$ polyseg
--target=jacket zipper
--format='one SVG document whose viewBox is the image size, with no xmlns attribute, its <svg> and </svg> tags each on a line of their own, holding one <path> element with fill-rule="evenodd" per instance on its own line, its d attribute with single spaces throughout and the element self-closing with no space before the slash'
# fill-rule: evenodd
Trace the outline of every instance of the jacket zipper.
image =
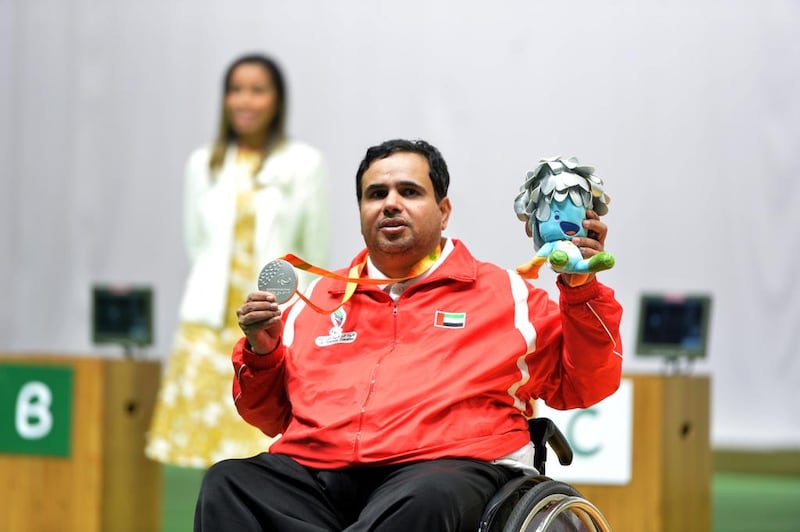
<svg viewBox="0 0 800 532">
<path fill-rule="evenodd" d="M 366 406 L 373 394 L 376 381 L 377 373 L 381 365 L 382 359 L 379 359 L 376 363 L 371 373 L 368 391 L 366 396 L 362 404 L 359 416 L 358 430 L 355 437 L 354 448 L 354 454 L 357 462 L 360 454 L 360 450 L 361 436 L 363 427 L 363 423 L 366 410 Z M 392 316 L 393 318 L 393 329 L 394 335 L 393 342 L 393 346 L 396 341 L 397 333 L 397 322 L 398 306 L 396 302 L 393 302 Z"/>
</svg>

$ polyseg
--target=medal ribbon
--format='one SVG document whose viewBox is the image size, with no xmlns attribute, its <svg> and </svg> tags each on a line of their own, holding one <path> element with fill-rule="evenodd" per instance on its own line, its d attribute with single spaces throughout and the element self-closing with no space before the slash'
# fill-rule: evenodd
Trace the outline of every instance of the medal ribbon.
<svg viewBox="0 0 800 532">
<path fill-rule="evenodd" d="M 437 246 L 432 252 L 413 266 L 408 276 L 399 278 L 388 278 L 382 279 L 363 277 L 359 277 L 366 266 L 367 260 L 366 255 L 362 262 L 351 267 L 347 276 L 340 275 L 336 273 L 311 264 L 292 253 L 279 257 L 297 268 L 310 273 L 335 280 L 346 282 L 346 288 L 341 302 L 333 309 L 323 309 L 312 302 L 298 290 L 295 291 L 299 298 L 317 312 L 325 314 L 331 314 L 343 306 L 353 295 L 358 284 L 381 285 L 406 281 L 425 273 L 437 261 L 441 254 L 441 246 Z"/>
</svg>

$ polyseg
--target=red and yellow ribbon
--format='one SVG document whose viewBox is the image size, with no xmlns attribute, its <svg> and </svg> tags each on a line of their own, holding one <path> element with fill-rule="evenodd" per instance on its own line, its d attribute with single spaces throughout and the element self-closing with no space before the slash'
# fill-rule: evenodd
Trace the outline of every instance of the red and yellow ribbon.
<svg viewBox="0 0 800 532">
<path fill-rule="evenodd" d="M 437 261 L 441 254 L 441 246 L 437 246 L 437 248 L 412 267 L 408 276 L 400 278 L 377 278 L 361 277 L 361 274 L 366 266 L 367 260 L 366 256 L 362 262 L 351 267 L 347 276 L 344 276 L 309 263 L 292 253 L 280 257 L 294 267 L 313 274 L 347 283 L 345 289 L 342 300 L 335 308 L 328 310 L 320 307 L 312 302 L 298 290 L 295 291 L 299 298 L 316 311 L 320 313 L 330 314 L 342 307 L 353 295 L 358 284 L 381 285 L 406 281 L 425 273 Z"/>
</svg>

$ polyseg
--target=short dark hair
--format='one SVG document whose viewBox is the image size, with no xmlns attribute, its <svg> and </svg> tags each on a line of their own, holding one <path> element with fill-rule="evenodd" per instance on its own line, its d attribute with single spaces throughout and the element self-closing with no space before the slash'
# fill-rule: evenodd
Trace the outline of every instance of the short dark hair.
<svg viewBox="0 0 800 532">
<path fill-rule="evenodd" d="M 358 168 L 356 176 L 357 199 L 360 204 L 362 196 L 361 186 L 363 174 L 375 160 L 382 159 L 399 152 L 409 152 L 419 154 L 426 158 L 429 166 L 429 174 L 435 194 L 436 202 L 440 201 L 447 196 L 450 178 L 446 163 L 439 150 L 429 143 L 423 140 L 392 139 L 375 146 L 368 148 L 366 153 Z"/>
</svg>

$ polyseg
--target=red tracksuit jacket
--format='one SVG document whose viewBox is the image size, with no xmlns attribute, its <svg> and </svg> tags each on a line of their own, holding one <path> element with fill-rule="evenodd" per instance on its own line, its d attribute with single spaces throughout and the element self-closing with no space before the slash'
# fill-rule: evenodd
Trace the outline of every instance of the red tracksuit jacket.
<svg viewBox="0 0 800 532">
<path fill-rule="evenodd" d="M 556 409 L 586 408 L 613 393 L 620 383 L 622 356 L 619 328 L 622 310 L 611 289 L 594 280 L 575 289 L 560 285 L 560 308 L 543 289 L 536 288 L 512 271 L 475 259 L 461 242 L 454 240 L 455 248 L 428 277 L 409 287 L 396 302 L 378 287 L 363 284 L 343 307 L 331 315 L 317 313 L 300 300 L 283 311 L 284 329 L 281 345 L 272 353 L 261 357 L 251 352 L 245 338 L 236 344 L 232 356 L 235 372 L 233 394 L 240 416 L 269 435 L 282 434 L 269 451 L 288 455 L 308 467 L 332 469 L 365 464 L 381 465 L 453 457 L 494 460 L 522 448 L 529 440 L 526 418 L 533 415 L 532 402 L 539 397 Z M 309 288 L 310 300 L 322 308 L 333 308 L 341 302 L 345 283 L 322 278 Z M 352 262 L 361 263 L 367 254 L 365 249 Z"/>
</svg>

